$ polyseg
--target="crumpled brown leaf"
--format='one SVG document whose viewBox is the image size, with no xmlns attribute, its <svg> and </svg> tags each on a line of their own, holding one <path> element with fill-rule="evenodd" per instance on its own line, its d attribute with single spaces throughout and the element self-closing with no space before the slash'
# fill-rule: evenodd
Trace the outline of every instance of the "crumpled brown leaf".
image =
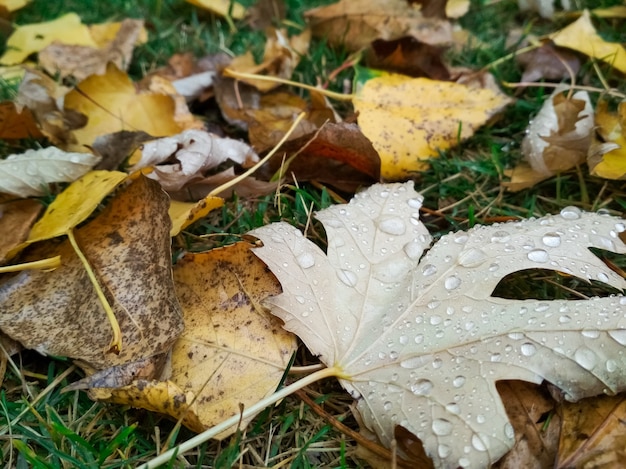
<svg viewBox="0 0 626 469">
<path fill-rule="evenodd" d="M 47 354 L 70 357 L 85 363 L 88 367 L 98 370 L 155 356 L 167 351 L 183 329 L 181 310 L 173 289 L 168 211 L 168 198 L 156 182 L 140 177 L 115 197 L 103 212 L 85 226 L 74 231 L 77 242 L 90 263 L 122 329 L 122 348 L 119 355 L 109 352 L 112 333 L 104 311 L 84 268 L 67 240 L 60 244 L 52 242 L 40 243 L 29 253 L 26 260 L 33 260 L 61 254 L 62 266 L 51 272 L 29 271 L 4 280 L 0 286 L 0 329 L 26 347 Z"/>
</svg>

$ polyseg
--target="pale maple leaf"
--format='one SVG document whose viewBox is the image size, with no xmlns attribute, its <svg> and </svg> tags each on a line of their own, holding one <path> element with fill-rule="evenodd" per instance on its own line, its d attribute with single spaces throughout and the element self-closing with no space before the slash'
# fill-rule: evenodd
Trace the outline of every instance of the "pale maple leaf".
<svg viewBox="0 0 626 469">
<path fill-rule="evenodd" d="M 537 219 L 474 228 L 444 236 L 431 247 L 431 237 L 418 217 L 423 198 L 408 184 L 376 185 L 356 196 L 348 205 L 338 205 L 320 212 L 317 218 L 324 224 L 328 237 L 327 254 L 286 223 L 274 224 L 252 231 L 265 245 L 253 251 L 267 264 L 281 282 L 284 293 L 269 300 L 268 305 L 323 363 L 334 369 L 341 383 L 356 400 L 364 422 L 388 445 L 393 438 L 395 425 L 401 425 L 420 438 L 437 468 L 486 467 L 501 457 L 514 444 L 514 433 L 494 383 L 499 380 L 518 379 L 538 383 L 545 379 L 559 387 L 568 400 L 604 393 L 611 394 L 626 389 L 626 353 L 626 296 L 571 300 L 514 300 L 491 296 L 502 277 L 524 269 L 542 268 L 601 282 L 623 290 L 626 282 L 588 249 L 594 247 L 625 254 L 626 247 L 618 235 L 626 229 L 623 219 L 581 211 L 574 207 L 564 208 L 560 214 Z"/>
</svg>

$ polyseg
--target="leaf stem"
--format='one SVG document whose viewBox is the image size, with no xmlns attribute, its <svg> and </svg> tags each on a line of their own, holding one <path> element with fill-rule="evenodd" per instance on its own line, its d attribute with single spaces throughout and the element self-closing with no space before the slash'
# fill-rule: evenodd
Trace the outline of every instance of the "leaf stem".
<svg viewBox="0 0 626 469">
<path fill-rule="evenodd" d="M 38 269 L 53 269 L 59 267 L 61 264 L 61 256 L 56 256 L 54 257 L 48 258 L 30 262 L 13 265 L 4 266 L 0 267 L 0 273 L 16 272 L 25 270 Z"/>
<path fill-rule="evenodd" d="M 110 322 L 112 329 L 113 335 L 109 351 L 118 354 L 121 350 L 122 346 L 121 331 L 119 324 L 111 307 L 107 300 L 91 266 L 78 245 L 74 236 L 72 228 L 66 233 L 72 246 L 82 263 L 85 269 Z"/>
<path fill-rule="evenodd" d="M 339 368 L 333 367 L 331 368 L 325 368 L 303 378 L 279 390 L 273 394 L 246 409 L 240 414 L 235 415 L 215 426 L 210 428 L 181 444 L 163 453 L 149 461 L 137 467 L 137 469 L 149 469 L 158 467 L 170 461 L 179 454 L 182 454 L 196 447 L 236 424 L 241 420 L 245 419 L 259 412 L 270 405 L 274 404 L 295 392 L 315 382 L 325 378 L 342 375 L 344 373 Z"/>
<path fill-rule="evenodd" d="M 309 85 L 277 77 L 272 77 L 261 75 L 239 72 L 226 68 L 223 72 L 224 76 L 235 78 L 241 80 L 253 80 L 266 81 L 288 85 L 319 93 L 330 98 L 343 101 L 352 101 L 356 95 L 352 94 L 347 94 L 334 92 Z"/>
</svg>

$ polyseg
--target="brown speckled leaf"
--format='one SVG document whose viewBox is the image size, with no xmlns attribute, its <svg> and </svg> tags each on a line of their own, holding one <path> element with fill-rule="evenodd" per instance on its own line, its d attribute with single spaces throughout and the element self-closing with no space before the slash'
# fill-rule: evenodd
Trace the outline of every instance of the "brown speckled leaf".
<svg viewBox="0 0 626 469">
<path fill-rule="evenodd" d="M 0 329 L 27 347 L 42 353 L 69 357 L 80 360 L 95 369 L 102 369 L 156 355 L 168 350 L 183 328 L 180 307 L 173 287 L 167 197 L 156 182 L 140 177 L 116 196 L 99 216 L 74 233 L 79 245 L 89 261 L 114 311 L 122 331 L 122 349 L 120 354 L 108 353 L 112 334 L 109 322 L 83 267 L 68 241 L 56 245 L 50 242 L 41 243 L 28 255 L 34 259 L 61 254 L 63 266 L 51 272 L 33 271 L 20 273 L 0 285 Z"/>
</svg>

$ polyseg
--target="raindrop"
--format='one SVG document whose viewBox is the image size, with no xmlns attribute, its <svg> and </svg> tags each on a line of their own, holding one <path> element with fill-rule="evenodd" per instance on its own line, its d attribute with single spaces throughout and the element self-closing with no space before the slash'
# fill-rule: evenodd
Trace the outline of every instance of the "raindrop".
<svg viewBox="0 0 626 469">
<path fill-rule="evenodd" d="M 389 191 L 387 189 L 383 189 L 379 194 L 381 198 L 387 198 L 389 195 Z"/>
<path fill-rule="evenodd" d="M 390 411 L 393 405 L 390 401 L 386 401 L 385 403 L 384 401 L 383 407 L 385 411 Z"/>
<path fill-rule="evenodd" d="M 430 317 L 430 324 L 433 325 L 437 325 L 441 323 L 442 322 L 442 318 L 440 316 L 434 315 Z"/>
<path fill-rule="evenodd" d="M 427 363 L 431 361 L 430 356 L 418 356 L 412 358 L 406 359 L 400 362 L 400 367 L 407 369 L 414 369 L 419 368 L 423 366 Z"/>
<path fill-rule="evenodd" d="M 549 260 L 549 256 L 547 252 L 545 250 L 541 249 L 536 249 L 529 251 L 527 255 L 528 259 L 534 262 L 543 263 L 547 262 Z"/>
<path fill-rule="evenodd" d="M 508 232 L 504 231 L 496 231 L 491 237 L 491 241 L 495 243 L 505 243 L 509 241 L 510 239 L 510 235 Z"/>
<path fill-rule="evenodd" d="M 626 329 L 616 329 L 618 330 L 613 330 L 608 332 L 609 335 L 617 342 L 622 345 L 626 345 Z"/>
<path fill-rule="evenodd" d="M 464 251 L 459 254 L 458 261 L 459 265 L 469 268 L 471 267 L 475 267 L 483 263 L 487 258 L 487 256 L 485 252 L 479 249 L 471 248 L 465 251 Z"/>
<path fill-rule="evenodd" d="M 561 243 L 561 238 L 559 234 L 554 232 L 549 232 L 551 233 L 546 233 L 542 238 L 542 240 L 543 244 L 549 247 L 558 247 Z"/>
<path fill-rule="evenodd" d="M 346 285 L 352 287 L 356 286 L 357 282 L 357 277 L 355 273 L 344 269 L 341 269 L 337 271 L 337 277 Z"/>
<path fill-rule="evenodd" d="M 458 460 L 458 465 L 463 468 L 466 468 L 470 466 L 471 462 L 468 458 L 463 457 Z"/>
<path fill-rule="evenodd" d="M 437 267 L 431 264 L 426 264 L 422 269 L 423 275 L 426 276 L 430 276 L 436 273 L 437 271 Z"/>
<path fill-rule="evenodd" d="M 306 300 L 305 299 L 304 297 L 300 296 L 295 296 L 296 301 L 301 304 L 304 304 Z"/>
<path fill-rule="evenodd" d="M 465 323 L 465 329 L 468 331 L 472 330 L 474 328 L 475 324 L 473 321 L 469 321 Z"/>
<path fill-rule="evenodd" d="M 303 269 L 307 269 L 311 267 L 315 264 L 315 260 L 313 254 L 309 252 L 306 252 L 301 254 L 296 258 L 297 262 Z"/>
<path fill-rule="evenodd" d="M 406 335 L 403 335 L 399 337 L 399 343 L 403 345 L 407 344 L 409 339 L 408 338 Z"/>
<path fill-rule="evenodd" d="M 420 334 L 416 335 L 414 340 L 416 344 L 421 344 L 423 342 L 424 338 L 423 334 Z"/>
<path fill-rule="evenodd" d="M 450 291 L 455 289 L 459 287 L 461 283 L 461 279 L 458 277 L 453 275 L 445 279 L 444 283 L 444 287 L 448 290 Z"/>
<path fill-rule="evenodd" d="M 469 237 L 465 232 L 459 232 L 455 234 L 454 238 L 454 242 L 458 244 L 464 244 L 468 241 Z"/>
<path fill-rule="evenodd" d="M 404 234 L 406 230 L 406 226 L 405 222 L 401 219 L 397 217 L 391 217 L 393 218 L 388 218 L 380 222 L 378 226 L 380 230 L 387 234 L 396 235 L 400 235 Z"/>
<path fill-rule="evenodd" d="M 507 438 L 512 439 L 514 438 L 515 434 L 513 426 L 508 422 L 507 422 L 504 427 L 504 433 Z"/>
<path fill-rule="evenodd" d="M 595 235 L 590 235 L 590 242 L 596 246 L 607 250 L 616 251 L 614 242 L 609 238 L 603 236 Z"/>
<path fill-rule="evenodd" d="M 502 358 L 501 354 L 497 353 L 495 353 L 491 355 L 490 360 L 492 362 L 499 362 L 503 359 Z"/>
<path fill-rule="evenodd" d="M 477 423 L 481 424 L 485 423 L 486 419 L 484 415 L 482 414 L 478 414 L 476 417 L 476 419 Z"/>
<path fill-rule="evenodd" d="M 616 223 L 615 226 L 615 230 L 620 233 L 626 231 L 626 225 L 623 223 Z"/>
<path fill-rule="evenodd" d="M 432 392 L 433 384 L 430 380 L 424 379 L 420 379 L 411 386 L 411 391 L 416 395 L 428 395 Z"/>
<path fill-rule="evenodd" d="M 407 243 L 403 246 L 403 250 L 409 259 L 415 260 L 419 259 L 423 251 L 423 245 L 417 241 L 412 241 Z"/>
<path fill-rule="evenodd" d="M 445 408 L 448 412 L 455 415 L 459 415 L 461 412 L 460 408 L 458 404 L 454 402 L 453 402 L 446 405 Z"/>
<path fill-rule="evenodd" d="M 465 383 L 466 382 L 466 378 L 463 376 L 458 376 L 454 378 L 452 383 L 454 387 L 458 388 L 462 387 Z"/>
<path fill-rule="evenodd" d="M 581 347 L 574 352 L 574 357 L 577 363 L 587 370 L 591 370 L 595 367 L 597 360 L 597 356 L 593 351 L 585 347 Z"/>
<path fill-rule="evenodd" d="M 537 350 L 534 344 L 528 342 L 522 344 L 520 350 L 522 354 L 523 355 L 529 357 L 534 355 L 537 351 Z"/>
<path fill-rule="evenodd" d="M 435 358 L 432 362 L 432 366 L 434 369 L 438 369 L 442 366 L 443 362 L 440 358 Z"/>
<path fill-rule="evenodd" d="M 609 359 L 606 363 L 605 365 L 608 372 L 615 372 L 618 366 L 617 362 L 615 360 Z"/>
<path fill-rule="evenodd" d="M 438 447 L 438 454 L 440 458 L 446 458 L 450 455 L 452 451 L 450 447 L 449 446 L 444 444 L 440 444 Z"/>
<path fill-rule="evenodd" d="M 433 300 L 427 304 L 427 307 L 430 309 L 434 309 L 438 307 L 441 303 L 441 301 L 437 300 Z"/>
<path fill-rule="evenodd" d="M 523 333 L 519 332 L 512 332 L 508 334 L 508 337 L 513 340 L 520 340 L 524 338 L 525 337 Z"/>
<path fill-rule="evenodd" d="M 483 435 L 473 434 L 472 437 L 471 441 L 472 445 L 477 451 L 481 451 L 482 452 L 487 451 L 489 445 L 488 444 L 487 436 Z"/>
<path fill-rule="evenodd" d="M 562 324 L 568 323 L 571 321 L 571 317 L 567 315 L 562 315 L 561 317 L 560 315 L 559 322 Z"/>
<path fill-rule="evenodd" d="M 412 208 L 417 209 L 421 208 L 423 200 L 423 196 L 418 196 L 420 197 L 412 198 L 407 200 L 407 204 Z"/>
<path fill-rule="evenodd" d="M 580 333 L 584 336 L 583 337 L 594 339 L 598 338 L 600 336 L 600 332 L 597 330 L 584 330 Z"/>
<path fill-rule="evenodd" d="M 439 436 L 444 436 L 448 435 L 452 432 L 453 426 L 451 422 L 445 419 L 439 418 L 433 420 L 432 425 L 432 429 L 435 434 Z"/>
<path fill-rule="evenodd" d="M 302 317 L 306 317 L 305 318 L 309 316 L 310 312 L 311 311 L 306 311 L 302 312 Z"/>
<path fill-rule="evenodd" d="M 605 273 L 601 272 L 597 274 L 597 276 L 598 280 L 604 282 L 604 283 L 608 283 L 609 281 L 609 277 Z"/>
<path fill-rule="evenodd" d="M 580 218 L 581 216 L 581 210 L 577 207 L 573 206 L 570 206 L 563 208 L 560 213 L 560 214 L 564 219 L 571 220 L 575 220 Z"/>
</svg>

